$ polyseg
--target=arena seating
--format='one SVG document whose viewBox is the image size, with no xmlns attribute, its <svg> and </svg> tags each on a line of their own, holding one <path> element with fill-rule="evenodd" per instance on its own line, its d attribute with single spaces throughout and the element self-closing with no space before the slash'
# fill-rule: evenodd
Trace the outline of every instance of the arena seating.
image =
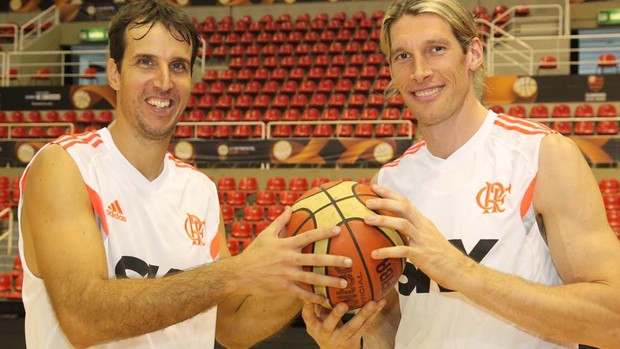
<svg viewBox="0 0 620 349">
<path fill-rule="evenodd" d="M 384 13 L 380 11 L 360 11 L 353 12 L 315 13 L 266 15 L 254 18 L 250 15 L 195 18 L 196 26 L 207 44 L 199 49 L 205 53 L 206 69 L 194 78 L 189 103 L 173 136 L 185 139 L 233 139 L 314 137 L 413 138 L 418 122 L 399 94 L 387 100 L 382 94 L 389 86 L 391 73 L 379 46 L 379 30 Z M 282 178 L 271 179 L 264 188 L 258 185 L 255 178 L 229 178 L 217 183 L 228 232 L 236 220 L 251 221 L 253 236 L 281 211 L 282 205 L 292 203 L 294 196 L 315 185 L 329 179 L 317 177 L 310 183 L 288 183 Z M 532 118 L 567 136 L 618 136 L 617 101 L 581 103 L 520 103 L 489 105 L 494 110 L 525 118 Z M 51 139 L 70 132 L 91 130 L 111 122 L 115 116 L 111 110 L 46 110 L 36 111 L 5 110 L 0 113 L 0 120 L 8 125 L 0 127 L 0 138 Z M 512 20 L 511 16 L 529 16 L 534 10 L 523 6 L 510 13 L 507 6 L 499 5 L 492 7 L 477 6 L 471 10 L 477 18 L 502 26 Z M 597 65 L 598 73 L 618 72 L 616 57 L 612 52 L 600 56 Z M 537 63 L 537 68 L 552 73 L 561 67 L 558 56 L 544 55 Z M 52 84 L 55 73 L 43 67 L 28 81 L 34 84 Z M 14 198 L 19 192 L 11 188 L 6 192 L 0 191 L 0 201 L 15 204 Z M 228 241 L 233 251 L 242 251 L 249 241 L 245 235 L 244 240 Z M 613 207 L 617 202 L 617 194 L 605 193 L 606 206 Z M 480 23 L 481 38 L 490 35 L 489 25 Z M 257 210 L 246 217 L 242 211 L 247 206 Z M 16 67 L 7 71 L 11 77 L 20 74 Z M 265 209 L 255 209 L 258 204 Z"/>
</svg>

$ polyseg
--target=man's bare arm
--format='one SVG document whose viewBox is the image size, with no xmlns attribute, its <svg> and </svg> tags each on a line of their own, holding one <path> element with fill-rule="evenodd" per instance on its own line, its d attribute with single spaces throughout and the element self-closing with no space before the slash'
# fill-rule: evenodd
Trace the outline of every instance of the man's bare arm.
<svg viewBox="0 0 620 349">
<path fill-rule="evenodd" d="M 269 240 L 270 248 L 255 254 L 225 259 L 205 266 L 159 279 L 108 279 L 106 259 L 100 231 L 94 217 L 88 193 L 75 163 L 60 146 L 48 146 L 36 157 L 27 174 L 21 223 L 24 240 L 26 262 L 35 275 L 43 279 L 61 327 L 74 346 L 81 347 L 131 337 L 161 329 L 189 318 L 214 306 L 235 295 L 260 294 L 287 294 L 320 302 L 317 296 L 303 290 L 285 279 L 313 283 L 324 283 L 338 288 L 341 280 L 303 272 L 296 263 L 312 265 L 320 260 L 313 256 L 300 256 L 295 252 L 298 244 L 308 244 L 313 238 L 320 239 L 333 235 L 329 230 L 316 231 L 298 240 L 285 239 Z M 331 256 L 334 259 L 320 261 L 345 265 L 344 258 Z"/>
</svg>

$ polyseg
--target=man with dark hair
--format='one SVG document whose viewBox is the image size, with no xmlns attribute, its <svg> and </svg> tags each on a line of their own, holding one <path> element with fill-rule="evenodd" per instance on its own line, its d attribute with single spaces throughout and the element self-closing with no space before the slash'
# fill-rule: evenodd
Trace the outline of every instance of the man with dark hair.
<svg viewBox="0 0 620 349">
<path fill-rule="evenodd" d="M 337 228 L 316 230 L 298 237 L 279 238 L 290 216 L 290 207 L 264 231 L 242 254 L 230 258 L 215 185 L 205 174 L 173 157 L 167 151 L 176 123 L 184 111 L 192 87 L 191 72 L 197 49 L 197 32 L 180 10 L 160 0 L 144 0 L 123 6 L 111 23 L 110 42 L 111 57 L 106 66 L 110 86 L 116 91 L 116 118 L 108 127 L 82 134 L 63 136 L 42 148 L 26 169 L 20 183 L 21 199 L 19 206 L 20 252 L 24 268 L 23 300 L 26 310 L 26 339 L 28 347 L 54 349 L 97 346 L 115 348 L 212 348 L 216 337 L 224 346 L 247 347 L 269 336 L 286 325 L 299 312 L 300 300 L 321 303 L 324 299 L 298 286 L 299 282 L 345 288 L 345 280 L 303 271 L 302 266 L 349 266 L 352 260 L 342 257 L 301 254 L 303 245 L 338 234 Z"/>
</svg>

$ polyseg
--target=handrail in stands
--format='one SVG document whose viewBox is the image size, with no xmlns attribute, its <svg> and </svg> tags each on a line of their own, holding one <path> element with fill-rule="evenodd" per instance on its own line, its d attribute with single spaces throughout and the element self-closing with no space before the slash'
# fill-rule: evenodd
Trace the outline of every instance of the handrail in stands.
<svg viewBox="0 0 620 349">
<path fill-rule="evenodd" d="M 24 51 L 26 40 L 33 38 L 37 38 L 41 36 L 44 30 L 48 30 L 60 23 L 59 16 L 59 12 L 56 6 L 52 5 L 47 9 L 42 12 L 37 16 L 23 24 L 20 28 L 19 33 L 19 49 Z M 48 28 L 44 28 L 42 27 L 47 24 L 52 25 Z"/>
<path fill-rule="evenodd" d="M 104 49 L 96 50 L 68 50 L 46 51 L 26 51 L 8 52 L 5 67 L 6 73 L 11 68 L 17 68 L 19 72 L 18 79 L 28 79 L 35 75 L 37 68 L 42 67 L 49 67 L 52 71 L 49 78 L 58 78 L 60 81 L 54 85 L 65 86 L 65 77 L 70 77 L 79 78 L 81 74 L 80 61 L 70 62 L 66 59 L 69 56 L 94 55 L 105 55 L 107 58 L 108 51 Z M 9 86 L 8 74 L 3 74 L 4 78 L 1 86 Z M 104 60 L 99 62 L 90 62 L 91 65 L 98 64 L 104 67 L 108 63 Z M 66 72 L 70 67 L 78 67 L 74 73 Z"/>
</svg>

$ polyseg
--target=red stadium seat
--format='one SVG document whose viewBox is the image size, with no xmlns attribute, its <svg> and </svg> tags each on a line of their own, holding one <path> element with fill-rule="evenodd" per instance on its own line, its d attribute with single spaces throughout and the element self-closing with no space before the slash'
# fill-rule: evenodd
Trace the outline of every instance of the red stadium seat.
<svg viewBox="0 0 620 349">
<path fill-rule="evenodd" d="M 547 106 L 545 105 L 540 104 L 532 107 L 530 111 L 530 117 L 533 118 L 548 118 L 549 116 L 549 111 Z"/>
<path fill-rule="evenodd" d="M 355 137 L 359 137 L 368 138 L 373 136 L 373 124 L 362 123 L 356 125 L 354 131 L 354 135 Z"/>
<path fill-rule="evenodd" d="M 238 125 L 234 126 L 232 133 L 232 138 L 239 139 L 241 139 L 250 138 L 252 134 L 252 126 L 250 125 L 244 124 L 242 125 Z"/>
<path fill-rule="evenodd" d="M 382 93 L 372 93 L 369 97 L 368 102 L 368 106 L 371 107 L 382 108 L 385 104 L 385 99 Z M 393 109 L 398 109 L 396 108 L 390 108 Z"/>
<path fill-rule="evenodd" d="M 290 206 L 294 204 L 297 199 L 301 194 L 300 192 L 289 190 L 283 190 L 285 191 L 280 191 L 278 194 L 278 203 L 281 205 L 286 205 Z"/>
<path fill-rule="evenodd" d="M 313 137 L 331 137 L 332 135 L 332 125 L 330 124 L 317 124 L 314 129 L 313 132 Z"/>
<path fill-rule="evenodd" d="M 272 70 L 271 74 L 271 78 L 272 80 L 283 81 L 287 79 L 287 77 L 288 73 L 286 69 L 282 68 L 276 68 Z M 297 69 L 301 70 L 302 73 L 304 69 L 298 68 L 294 68 L 293 70 Z M 291 71 L 291 79 L 296 79 L 292 76 L 293 74 Z"/>
<path fill-rule="evenodd" d="M 545 56 L 540 58 L 539 63 L 539 67 L 538 65 L 539 70 L 549 70 L 556 69 L 557 67 L 557 58 L 552 56 Z"/>
<path fill-rule="evenodd" d="M 272 205 L 267 207 L 267 219 L 271 221 L 275 220 L 278 217 L 284 212 L 285 206 L 283 205 Z"/>
<path fill-rule="evenodd" d="M 524 118 L 528 115 L 527 114 L 525 107 L 521 105 L 511 105 L 508 111 L 508 115 L 514 116 L 515 117 Z"/>
<path fill-rule="evenodd" d="M 332 108 L 328 108 L 324 109 L 321 115 L 320 119 L 324 121 L 334 121 L 339 119 L 340 117 L 340 109 L 331 107 Z M 345 97 L 341 95 L 343 99 Z"/>
<path fill-rule="evenodd" d="M 599 180 L 599 187 L 601 192 L 604 193 L 620 193 L 620 180 L 619 180 L 615 178 L 608 177 L 610 178 L 603 178 Z"/>
<path fill-rule="evenodd" d="M 279 124 L 275 125 L 271 134 L 272 137 L 281 138 L 286 137 L 290 137 L 291 135 L 291 125 L 287 124 Z"/>
<path fill-rule="evenodd" d="M 218 122 L 223 120 L 224 114 L 223 110 L 217 109 L 211 109 L 207 114 L 206 119 L 205 117 L 204 121 L 213 122 Z"/>
<path fill-rule="evenodd" d="M 375 135 L 377 137 L 393 137 L 395 129 L 394 128 L 394 124 L 378 124 L 377 127 Z"/>
<path fill-rule="evenodd" d="M 400 118 L 401 110 L 397 108 L 385 108 L 382 113 L 381 119 L 384 120 L 399 120 Z"/>
<path fill-rule="evenodd" d="M 226 203 L 236 208 L 244 207 L 247 203 L 247 194 L 243 191 L 237 190 L 233 190 L 226 193 Z"/>
<path fill-rule="evenodd" d="M 297 92 L 298 88 L 298 84 L 296 81 L 292 80 L 288 80 L 283 82 L 281 87 L 280 92 L 286 94 L 294 94 Z"/>
<path fill-rule="evenodd" d="M 285 109 L 281 120 L 284 121 L 297 121 L 300 119 L 301 113 L 299 109 L 289 108 L 290 109 Z"/>
<path fill-rule="evenodd" d="M 276 121 L 280 121 L 281 117 L 281 111 L 277 109 L 268 109 L 263 116 L 262 121 L 267 122 Z"/>
<path fill-rule="evenodd" d="M 199 125 L 201 126 L 197 126 L 197 131 L 196 136 L 200 138 L 204 138 L 207 139 L 212 137 L 213 135 L 213 126 L 209 125 Z"/>
<path fill-rule="evenodd" d="M 328 79 L 320 79 L 316 88 L 316 92 L 328 94 L 331 94 L 334 88 L 334 84 L 332 80 Z"/>
<path fill-rule="evenodd" d="M 245 207 L 244 210 L 243 215 L 243 219 L 247 221 L 263 221 L 265 218 L 265 207 L 257 204 L 255 205 L 250 205 Z"/>
<path fill-rule="evenodd" d="M 615 69 L 615 73 L 619 73 L 616 56 L 614 54 L 610 53 L 606 53 L 599 56 L 599 60 L 597 66 L 597 74 L 599 71 L 604 74 L 604 69 L 607 68 L 613 68 Z"/>
<path fill-rule="evenodd" d="M 231 137 L 232 133 L 231 129 L 232 129 L 231 125 L 216 125 L 213 132 L 213 137 L 216 138 L 222 139 Z"/>
<path fill-rule="evenodd" d="M 100 110 L 95 116 L 94 122 L 103 124 L 107 124 L 112 122 L 114 118 L 114 113 L 110 110 Z"/>
<path fill-rule="evenodd" d="M 594 135 L 595 131 L 594 121 L 576 121 L 574 124 L 574 133 L 577 135 Z M 577 118 L 590 118 L 594 117 L 594 112 L 592 106 L 589 104 L 581 104 L 576 107 L 574 116 Z"/>
<path fill-rule="evenodd" d="M 221 204 L 220 207 L 222 214 L 224 222 L 224 224 L 230 224 L 234 221 L 235 217 L 235 211 L 234 207 L 231 206 L 226 204 Z"/>
<path fill-rule="evenodd" d="M 350 108 L 362 108 L 365 106 L 366 102 L 366 95 L 362 94 L 354 93 L 349 96 L 349 98 L 348 103 L 347 103 Z"/>
<path fill-rule="evenodd" d="M 404 101 L 402 95 L 399 93 L 398 93 L 389 98 L 388 102 L 387 100 L 387 105 L 393 107 L 403 107 L 404 105 Z"/>
<path fill-rule="evenodd" d="M 233 177 L 226 176 L 219 178 L 217 182 L 217 189 L 220 191 L 229 191 L 236 190 L 237 188 L 236 179 Z"/>
<path fill-rule="evenodd" d="M 299 85 L 299 93 L 303 94 L 310 95 L 314 93 L 317 85 L 315 81 L 311 80 L 304 80 L 306 81 L 302 81 Z M 329 80 L 321 80 L 320 79 L 319 84 L 323 81 L 331 81 Z M 324 92 L 322 91 L 317 91 L 320 92 Z M 328 91 L 331 92 L 331 91 L 332 90 Z"/>
<path fill-rule="evenodd" d="M 319 120 L 320 114 L 319 110 L 316 108 L 306 108 L 303 112 L 301 116 L 301 121 L 314 121 Z"/>
<path fill-rule="evenodd" d="M 606 210 L 619 210 L 620 208 L 620 192 L 613 192 L 611 193 L 607 193 L 603 194 L 603 200 L 605 207 Z"/>
<path fill-rule="evenodd" d="M 263 84 L 262 88 L 256 88 L 257 85 L 260 86 L 260 83 L 256 81 L 250 81 L 246 86 L 246 91 L 250 86 L 252 83 L 252 89 L 251 93 L 253 94 L 257 94 L 261 92 L 265 94 L 272 95 L 276 95 L 280 88 L 278 81 L 274 80 L 268 80 Z"/>
<path fill-rule="evenodd" d="M 310 99 L 309 104 L 310 107 L 321 108 L 325 106 L 327 102 L 327 99 L 325 94 L 318 93 L 314 93 Z"/>
<path fill-rule="evenodd" d="M 258 191 L 256 194 L 255 203 L 261 205 L 265 206 L 274 205 L 276 202 L 276 196 L 275 192 L 271 190 L 266 189 L 264 190 Z"/>
<path fill-rule="evenodd" d="M 336 126 L 335 135 L 337 137 L 351 137 L 353 134 L 353 125 L 351 124 L 339 124 Z"/>
<path fill-rule="evenodd" d="M 262 112 L 259 110 L 254 109 L 250 109 L 246 111 L 244 115 L 243 121 L 261 121 L 262 117 Z"/>
<path fill-rule="evenodd" d="M 597 133 L 603 135 L 613 135 L 618 134 L 618 121 L 606 120 L 597 122 Z M 614 104 L 608 103 L 600 104 L 597 111 L 597 117 L 606 117 L 606 118 L 618 116 L 616 108 Z"/>
<path fill-rule="evenodd" d="M 366 108 L 362 110 L 362 113 L 360 117 L 361 120 L 377 120 L 379 116 L 379 112 L 377 108 Z"/>
<path fill-rule="evenodd" d="M 198 101 L 198 107 L 201 108 L 208 109 L 213 108 L 213 107 L 215 104 L 215 97 L 211 95 L 204 95 L 200 97 Z"/>
<path fill-rule="evenodd" d="M 300 192 L 304 192 L 308 190 L 309 188 L 309 182 L 307 178 L 305 177 L 301 177 L 297 176 L 290 179 L 288 189 L 292 191 Z"/>
<path fill-rule="evenodd" d="M 268 178 L 266 185 L 266 189 L 269 190 L 278 192 L 284 190 L 287 188 L 286 181 L 284 177 L 277 176 L 273 176 L 273 177 Z"/>
<path fill-rule="evenodd" d="M 232 224 L 231 232 L 231 236 L 237 238 L 251 238 L 252 236 L 252 225 L 251 223 L 244 220 L 240 220 L 238 221 L 234 221 Z"/>
<path fill-rule="evenodd" d="M 397 131 L 396 129 L 397 136 L 402 137 L 411 137 L 415 135 L 415 131 L 409 123 L 402 123 L 397 126 Z M 411 131 L 411 136 L 410 134 Z"/>
<path fill-rule="evenodd" d="M 260 109 L 265 109 L 269 107 L 271 103 L 271 98 L 269 95 L 263 94 L 258 94 L 254 99 L 251 107 L 253 108 Z"/>
<path fill-rule="evenodd" d="M 302 138 L 311 137 L 312 133 L 312 126 L 308 124 L 297 124 L 299 125 L 295 125 L 293 131 L 292 135 L 293 137 Z"/>
</svg>

